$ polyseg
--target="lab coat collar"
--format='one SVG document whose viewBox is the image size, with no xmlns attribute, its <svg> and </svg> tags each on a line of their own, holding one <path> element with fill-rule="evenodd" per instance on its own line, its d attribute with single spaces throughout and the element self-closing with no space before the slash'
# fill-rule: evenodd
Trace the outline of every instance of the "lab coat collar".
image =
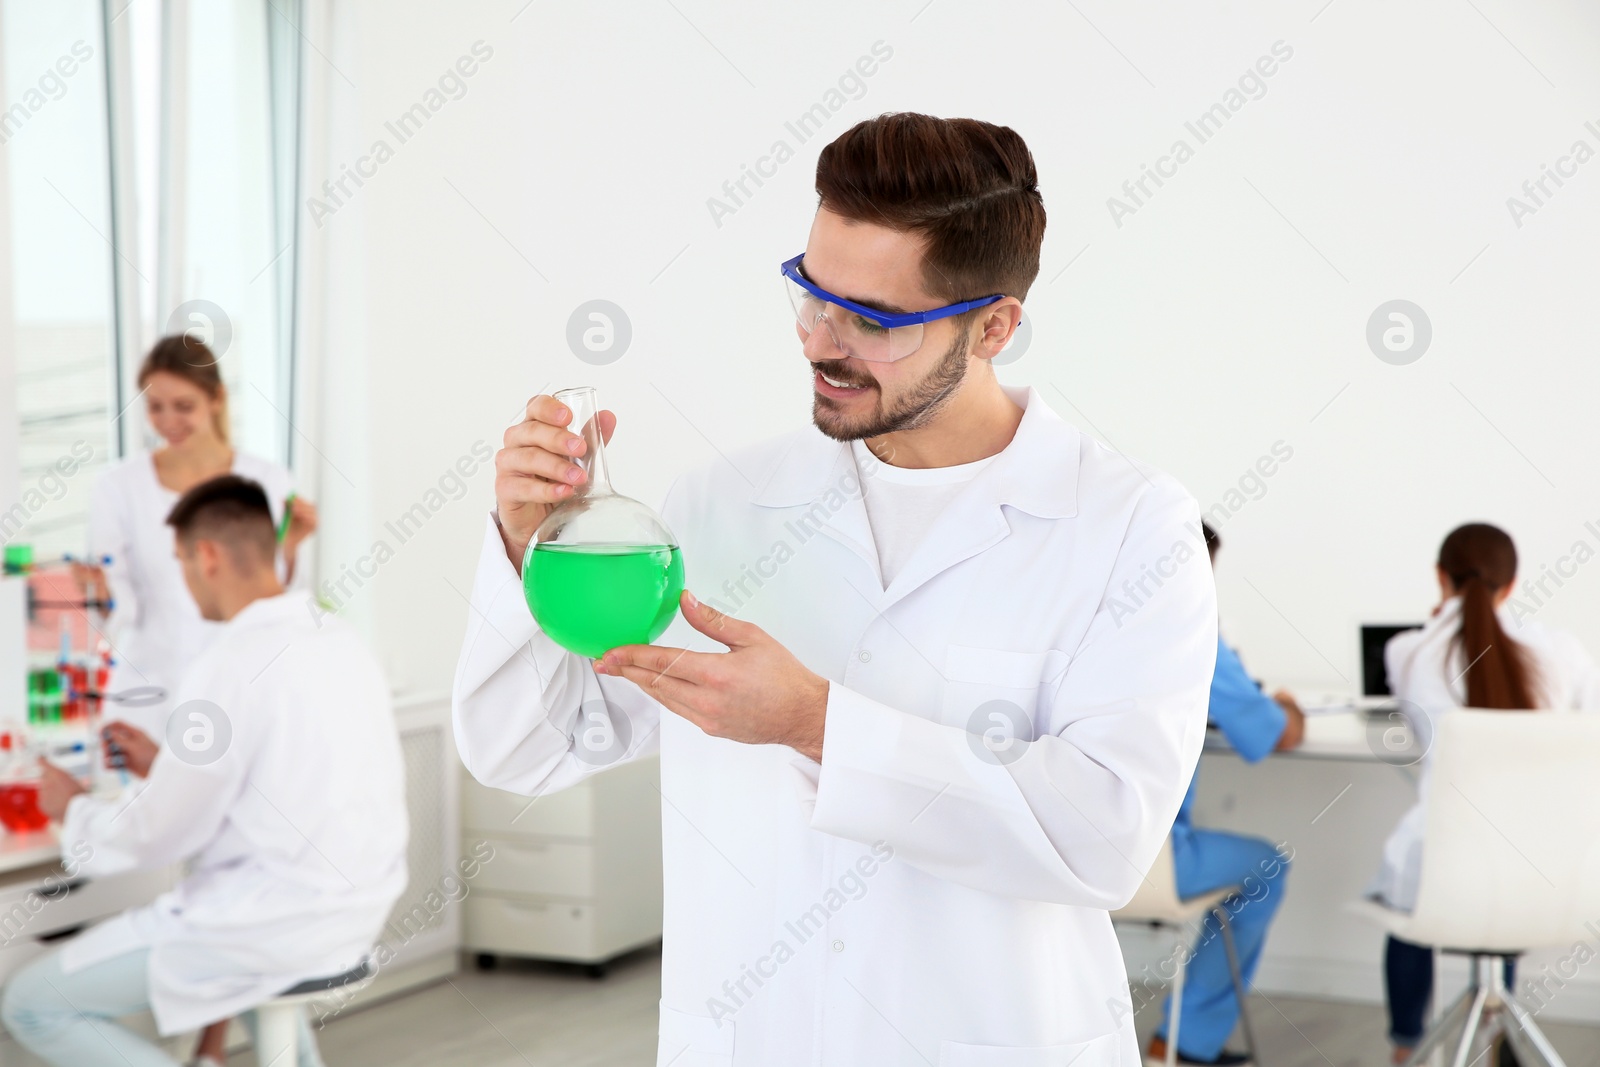
<svg viewBox="0 0 1600 1067">
<path fill-rule="evenodd" d="M 1009 535 L 1011 528 L 1002 508 L 1008 506 L 1041 518 L 1066 518 L 1076 514 L 1081 434 L 1061 420 L 1032 387 L 1001 387 L 1025 411 L 1012 440 L 952 501 L 886 589 L 883 584 L 880 564 L 852 451 L 848 443 L 836 442 L 814 429 L 798 437 L 750 498 L 758 506 L 778 508 L 804 506 L 822 533 L 846 546 L 866 564 L 877 579 L 877 589 L 862 592 L 883 611 L 939 573 L 990 548 Z"/>
<path fill-rule="evenodd" d="M 307 606 L 308 595 L 304 592 L 291 590 L 272 597 L 263 597 L 249 603 L 232 617 L 225 625 L 235 628 L 247 627 L 298 618 L 308 620 L 312 617 Z"/>
<path fill-rule="evenodd" d="M 995 507 L 1007 505 L 1041 518 L 1066 518 L 1076 514 L 1081 434 L 1049 408 L 1035 388 L 1001 386 L 1006 395 L 1025 410 L 1012 441 L 979 474 L 976 480 Z M 849 444 L 832 440 L 813 427 L 780 459 L 752 497 L 752 503 L 769 508 L 815 504 L 831 490 L 850 491 L 856 470 Z"/>
</svg>

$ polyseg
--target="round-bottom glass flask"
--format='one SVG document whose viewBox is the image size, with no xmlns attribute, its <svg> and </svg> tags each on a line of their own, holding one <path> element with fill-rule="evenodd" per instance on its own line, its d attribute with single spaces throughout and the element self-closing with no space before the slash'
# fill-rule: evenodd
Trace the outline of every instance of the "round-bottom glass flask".
<svg viewBox="0 0 1600 1067">
<path fill-rule="evenodd" d="M 596 389 L 585 387 L 559 391 L 554 397 L 572 412 L 571 429 L 585 440 L 585 452 L 573 461 L 588 475 L 570 499 L 549 514 L 528 545 L 522 568 L 524 594 L 535 621 L 559 646 L 580 655 L 595 659 L 617 645 L 651 643 L 665 631 L 676 613 L 685 578 L 683 559 L 675 537 L 652 508 L 612 490 L 606 463 Z"/>
</svg>

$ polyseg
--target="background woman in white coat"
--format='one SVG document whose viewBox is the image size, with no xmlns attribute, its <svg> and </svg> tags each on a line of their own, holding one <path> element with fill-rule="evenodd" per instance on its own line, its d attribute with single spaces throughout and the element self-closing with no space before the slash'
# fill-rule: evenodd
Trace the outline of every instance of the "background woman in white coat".
<svg viewBox="0 0 1600 1067">
<path fill-rule="evenodd" d="M 1422 717 L 1413 725 L 1425 743 L 1440 716 L 1457 707 L 1518 711 L 1600 709 L 1600 669 L 1572 635 L 1517 616 L 1507 605 L 1517 572 L 1517 554 L 1510 536 L 1493 525 L 1474 523 L 1452 530 L 1440 547 L 1436 569 L 1443 599 L 1423 628 L 1396 635 L 1384 649 L 1388 679 L 1394 696 L 1413 705 L 1411 713 Z M 1395 1063 L 1402 1062 L 1421 1038 L 1434 977 L 1432 948 L 1390 937 L 1385 948 L 1385 978 Z M 1415 906 L 1423 845 L 1423 803 L 1430 764 L 1425 754 L 1419 784 L 1419 801 L 1403 818 L 1385 844 L 1382 868 L 1372 888 L 1389 906 L 1409 911 Z"/>
<path fill-rule="evenodd" d="M 110 565 L 81 568 L 82 575 L 103 597 L 108 591 L 115 603 L 108 627 L 115 661 L 108 688 L 114 693 L 150 686 L 166 691 L 168 698 L 148 703 L 107 703 L 106 716 L 123 719 L 159 738 L 181 673 L 209 643 L 219 626 L 202 618 L 183 580 L 166 517 L 183 492 L 220 474 L 236 473 L 263 485 L 279 524 L 291 486 L 290 474 L 281 464 L 237 450 L 230 441 L 226 393 L 215 354 L 199 339 L 185 333 L 162 338 L 147 355 L 137 377 L 150 425 L 165 443 L 153 451 L 136 451 L 103 473 L 94 488 L 89 512 L 88 557 L 97 561 L 110 556 Z M 287 584 L 293 580 L 298 545 L 316 529 L 316 510 L 308 500 L 296 498 L 290 506 L 291 518 L 281 545 L 279 575 Z"/>
</svg>

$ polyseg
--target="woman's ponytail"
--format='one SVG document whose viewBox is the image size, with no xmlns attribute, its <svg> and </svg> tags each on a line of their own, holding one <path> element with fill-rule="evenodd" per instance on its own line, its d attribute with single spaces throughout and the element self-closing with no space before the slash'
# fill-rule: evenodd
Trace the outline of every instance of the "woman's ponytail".
<svg viewBox="0 0 1600 1067">
<path fill-rule="evenodd" d="M 1441 546 L 1438 565 L 1461 596 L 1461 624 L 1455 640 L 1465 666 L 1466 705 L 1473 708 L 1518 710 L 1537 708 L 1539 702 L 1537 672 L 1529 650 L 1506 634 L 1496 614 L 1495 596 L 1515 579 L 1517 560 L 1515 548 L 1510 536 L 1493 525 L 1468 524 L 1453 530 Z"/>
</svg>

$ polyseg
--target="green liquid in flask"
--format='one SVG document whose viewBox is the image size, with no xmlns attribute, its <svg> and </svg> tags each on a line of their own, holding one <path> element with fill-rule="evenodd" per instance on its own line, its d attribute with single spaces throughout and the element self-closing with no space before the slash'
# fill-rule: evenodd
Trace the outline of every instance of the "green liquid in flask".
<svg viewBox="0 0 1600 1067">
<path fill-rule="evenodd" d="M 620 645 L 650 643 L 664 632 L 676 613 L 685 579 L 681 552 L 676 546 L 654 545 L 584 544 L 576 545 L 536 544 L 524 567 L 523 580 L 525 596 L 533 616 L 545 633 L 564 649 L 593 659 Z"/>
</svg>

